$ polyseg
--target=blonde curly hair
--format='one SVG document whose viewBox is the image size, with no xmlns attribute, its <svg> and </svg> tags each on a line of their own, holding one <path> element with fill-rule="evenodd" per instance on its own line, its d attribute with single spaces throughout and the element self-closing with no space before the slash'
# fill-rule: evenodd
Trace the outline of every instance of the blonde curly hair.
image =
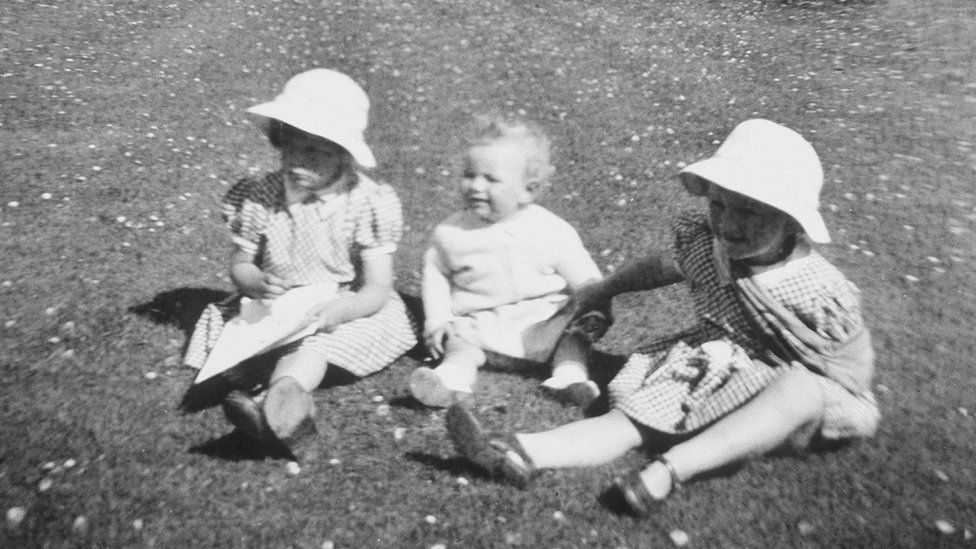
<svg viewBox="0 0 976 549">
<path fill-rule="evenodd" d="M 467 143 L 468 147 L 483 146 L 499 142 L 514 142 L 526 156 L 526 180 L 531 186 L 530 191 L 534 191 L 539 185 L 547 181 L 555 170 L 551 162 L 550 150 L 551 142 L 541 127 L 525 119 L 493 113 L 476 116 L 472 136 Z"/>
</svg>

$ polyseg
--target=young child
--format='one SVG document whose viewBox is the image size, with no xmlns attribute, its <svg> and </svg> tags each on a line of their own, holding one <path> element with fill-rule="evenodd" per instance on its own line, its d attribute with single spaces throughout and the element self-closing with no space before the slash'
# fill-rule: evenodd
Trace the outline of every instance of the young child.
<svg viewBox="0 0 976 549">
<path fill-rule="evenodd" d="M 619 293 L 652 289 L 686 280 L 700 321 L 693 330 L 652 345 L 632 357 L 609 386 L 614 407 L 605 415 L 578 421 L 544 432 L 515 435 L 511 441 L 490 440 L 471 412 L 461 404 L 450 408 L 447 417 L 448 429 L 458 449 L 476 464 L 515 483 L 525 485 L 536 469 L 604 464 L 639 446 L 658 453 L 647 467 L 614 481 L 633 511 L 643 516 L 683 482 L 709 471 L 787 445 L 804 449 L 813 441 L 869 437 L 875 432 L 880 416 L 871 388 L 874 358 L 855 286 L 811 247 L 831 240 L 818 209 L 823 176 L 819 160 L 811 145 L 796 132 L 767 120 L 749 120 L 737 126 L 712 157 L 686 167 L 679 176 L 690 193 L 708 198 L 708 213 L 679 216 L 675 224 L 674 255 L 654 254 L 637 261 L 583 291 L 579 310 L 600 305 Z"/>
<path fill-rule="evenodd" d="M 590 340 L 579 330 L 566 330 L 573 314 L 571 295 L 602 276 L 571 225 L 532 201 L 533 195 L 541 190 L 554 170 L 550 163 L 549 140 L 538 127 L 524 121 L 495 116 L 483 119 L 467 151 L 461 184 L 463 208 L 435 227 L 425 257 L 422 294 L 425 311 L 425 340 L 432 355 L 442 360 L 437 368 L 419 367 L 410 377 L 410 391 L 417 400 L 429 406 L 445 406 L 471 395 L 478 368 L 487 363 L 486 351 L 542 363 L 552 362 L 552 376 L 542 384 L 579 405 L 586 405 L 599 395 L 599 389 L 589 378 L 586 365 Z"/>
<path fill-rule="evenodd" d="M 224 410 L 230 422 L 258 441 L 293 444 L 315 430 L 312 392 L 322 381 L 330 364 L 360 377 L 382 369 L 417 343 L 404 303 L 393 289 L 393 258 L 402 229 L 401 206 L 392 187 L 374 182 L 358 169 L 375 167 L 374 157 L 364 138 L 370 102 L 362 89 L 345 74 L 325 69 L 314 69 L 293 76 L 274 100 L 247 109 L 262 119 L 269 142 L 280 153 L 280 169 L 258 178 L 247 178 L 234 185 L 224 198 L 223 213 L 233 240 L 230 275 L 240 294 L 257 299 L 272 299 L 297 286 L 337 284 L 338 293 L 318 312 L 316 332 L 286 347 L 271 376 L 262 403 L 241 391 L 233 391 L 224 401 Z M 202 364 L 226 317 L 218 313 L 203 315 L 188 346 L 187 364 Z"/>
</svg>

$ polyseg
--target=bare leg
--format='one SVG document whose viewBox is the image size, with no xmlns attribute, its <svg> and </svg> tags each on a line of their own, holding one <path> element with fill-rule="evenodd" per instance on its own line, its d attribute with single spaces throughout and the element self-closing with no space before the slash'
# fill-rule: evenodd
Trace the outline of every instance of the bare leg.
<svg viewBox="0 0 976 549">
<path fill-rule="evenodd" d="M 581 333 L 565 333 L 560 339 L 553 354 L 553 367 L 551 377 L 543 382 L 542 386 L 554 392 L 560 400 L 571 402 L 582 407 L 586 407 L 600 395 L 600 389 L 589 377 L 588 364 L 590 344 Z"/>
<path fill-rule="evenodd" d="M 439 366 L 434 369 L 449 389 L 471 392 L 477 376 L 477 370 L 486 363 L 486 354 L 478 347 L 461 338 L 452 336 L 446 342 L 445 354 Z"/>
<path fill-rule="evenodd" d="M 553 366 L 551 379 L 564 381 L 563 386 L 573 383 L 587 381 L 589 377 L 587 364 L 590 345 L 580 334 L 567 333 L 561 337 L 554 351 L 552 362 Z"/>
<path fill-rule="evenodd" d="M 824 409 L 823 395 L 815 375 L 802 368 L 792 368 L 776 379 L 756 397 L 695 436 L 671 448 L 664 456 L 673 466 L 678 479 L 686 480 L 700 474 L 774 450 L 790 440 L 796 433 L 814 428 L 822 421 Z M 662 462 L 654 462 L 642 471 L 641 478 L 653 497 L 658 498 L 665 496 L 673 489 L 671 476 Z"/>
<path fill-rule="evenodd" d="M 454 402 L 458 394 L 471 395 L 478 370 L 486 362 L 486 355 L 480 348 L 458 337 L 449 337 L 446 343 L 445 353 L 440 365 L 435 368 L 419 367 L 410 375 L 410 393 L 419 401 L 429 406 L 447 406 Z"/>
<path fill-rule="evenodd" d="M 299 349 L 281 357 L 270 377 L 269 386 L 274 384 L 278 379 L 289 377 L 297 381 L 305 391 L 310 392 L 315 390 L 322 382 L 327 371 L 328 363 L 321 354 L 313 351 Z"/>
<path fill-rule="evenodd" d="M 628 417 L 618 410 L 614 409 L 604 415 L 580 420 L 542 432 L 516 435 L 517 439 L 528 456 L 537 468 L 555 468 L 593 466 L 607 463 L 624 455 L 628 451 L 642 445 L 642 435 Z"/>
</svg>

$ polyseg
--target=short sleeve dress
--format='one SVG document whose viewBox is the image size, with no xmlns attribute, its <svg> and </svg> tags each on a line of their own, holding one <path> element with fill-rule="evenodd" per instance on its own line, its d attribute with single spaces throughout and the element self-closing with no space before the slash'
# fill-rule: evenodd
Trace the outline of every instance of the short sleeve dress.
<svg viewBox="0 0 976 549">
<path fill-rule="evenodd" d="M 786 368 L 805 367 L 798 363 L 777 367 L 756 359 L 764 356 L 763 341 L 736 293 L 736 287 L 722 267 L 722 260 L 705 214 L 689 213 L 678 217 L 674 224 L 676 260 L 687 281 L 698 323 L 691 329 L 676 336 L 651 343 L 632 356 L 608 387 L 614 405 L 638 423 L 666 433 L 683 433 L 695 431 L 719 419 L 750 399 Z M 770 295 L 821 336 L 840 342 L 863 326 L 858 291 L 836 268 L 814 251 L 806 256 L 752 278 Z M 826 438 L 864 437 L 873 434 L 880 417 L 870 386 L 872 364 L 867 364 L 862 385 L 854 387 L 819 375 L 826 402 L 825 418 L 819 433 Z M 715 358 L 714 348 L 724 349 L 720 361 Z"/>
<path fill-rule="evenodd" d="M 300 285 L 333 282 L 338 285 L 340 294 L 357 291 L 362 284 L 362 259 L 369 256 L 395 253 L 402 231 L 402 218 L 400 202 L 391 186 L 376 183 L 364 175 L 356 174 L 341 192 L 311 195 L 305 201 L 289 205 L 286 200 L 283 172 L 274 172 L 259 178 L 248 178 L 237 183 L 224 197 L 222 212 L 234 243 L 242 249 L 255 254 L 255 262 L 265 271 Z M 416 344 L 416 327 L 399 295 L 392 291 L 384 306 L 376 314 L 347 322 L 331 332 L 318 332 L 301 340 L 297 345 L 321 354 L 325 362 L 338 366 L 358 376 L 364 376 L 382 369 Z M 223 305 L 211 306 L 198 321 L 184 360 L 190 366 L 199 367 L 203 364 L 225 321 L 237 313 L 232 300 Z"/>
</svg>

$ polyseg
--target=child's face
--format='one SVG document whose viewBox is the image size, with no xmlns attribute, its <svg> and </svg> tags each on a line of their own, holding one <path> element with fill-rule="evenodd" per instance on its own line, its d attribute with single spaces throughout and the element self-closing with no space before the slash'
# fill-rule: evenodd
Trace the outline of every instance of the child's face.
<svg viewBox="0 0 976 549">
<path fill-rule="evenodd" d="M 532 195 L 526 187 L 527 157 L 514 142 L 497 141 L 492 143 L 471 147 L 468 151 L 462 176 L 462 195 L 466 208 L 472 211 L 485 221 L 494 222 L 504 219 L 516 213 L 525 205 L 532 201 Z"/>
<path fill-rule="evenodd" d="M 336 180 L 342 173 L 344 169 L 346 152 L 338 145 L 326 139 L 287 131 L 282 134 L 279 147 L 282 168 L 290 174 L 293 183 L 306 190 L 315 191 L 323 189 Z"/>
<path fill-rule="evenodd" d="M 707 195 L 709 202 L 710 223 L 714 233 L 725 245 L 731 260 L 752 262 L 758 264 L 767 264 L 782 257 L 784 248 L 795 233 L 795 224 L 791 217 L 777 209 L 758 201 L 710 183 Z"/>
</svg>

